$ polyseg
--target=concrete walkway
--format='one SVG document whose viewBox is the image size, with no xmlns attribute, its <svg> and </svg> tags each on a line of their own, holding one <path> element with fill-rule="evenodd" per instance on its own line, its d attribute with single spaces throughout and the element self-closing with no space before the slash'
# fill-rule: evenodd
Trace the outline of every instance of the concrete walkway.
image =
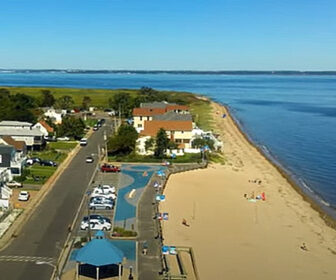
<svg viewBox="0 0 336 280">
<path fill-rule="evenodd" d="M 153 186 L 153 182 L 159 179 L 154 175 L 149 184 L 145 189 L 139 202 L 138 207 L 138 250 L 137 254 L 138 258 L 137 260 L 138 264 L 138 279 L 143 280 L 152 279 L 150 280 L 160 279 L 159 271 L 161 271 L 162 267 L 160 257 L 161 259 L 161 247 L 160 240 L 155 238 L 158 233 L 157 224 L 155 219 L 153 219 L 156 213 L 156 205 L 154 204 L 156 192 Z M 144 242 L 147 242 L 148 248 L 147 255 L 143 255 L 142 251 Z"/>
</svg>

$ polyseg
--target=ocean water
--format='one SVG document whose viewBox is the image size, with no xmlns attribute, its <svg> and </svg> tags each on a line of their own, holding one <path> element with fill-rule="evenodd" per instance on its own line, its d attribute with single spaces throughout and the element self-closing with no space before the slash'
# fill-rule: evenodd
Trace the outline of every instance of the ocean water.
<svg viewBox="0 0 336 280">
<path fill-rule="evenodd" d="M 268 75 L 197 75 L 175 74 L 77 74 L 55 73 L 0 73 L 0 86 L 37 86 L 92 88 L 138 88 L 145 86 L 160 89 L 186 91 L 204 94 L 219 102 L 229 105 L 235 117 L 251 139 L 298 181 L 307 193 L 314 196 L 320 200 L 324 206 L 336 207 L 336 76 L 290 76 Z"/>
</svg>

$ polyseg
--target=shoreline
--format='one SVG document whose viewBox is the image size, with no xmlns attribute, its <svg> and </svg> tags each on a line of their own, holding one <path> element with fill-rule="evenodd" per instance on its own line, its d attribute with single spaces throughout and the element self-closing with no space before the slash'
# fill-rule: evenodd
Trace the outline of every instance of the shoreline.
<svg viewBox="0 0 336 280">
<path fill-rule="evenodd" d="M 169 220 L 161 223 L 164 241 L 164 245 L 193 248 L 196 264 L 201 279 L 258 279 L 262 280 L 273 279 L 304 279 L 308 280 L 323 279 L 334 279 L 336 275 L 336 238 L 335 229 L 323 218 L 324 212 L 316 211 L 312 204 L 299 190 L 297 185 L 276 165 L 268 159 L 260 148 L 253 143 L 235 121 L 227 107 L 210 100 L 212 109 L 210 117 L 214 120 L 213 131 L 219 134 L 224 144 L 222 151 L 225 157 L 225 164 L 210 163 L 208 168 L 171 175 L 164 190 L 166 201 L 159 205 L 160 212 L 169 212 Z M 172 274 L 178 273 L 176 267 L 172 266 Z"/>
<path fill-rule="evenodd" d="M 227 113 L 227 115 L 238 130 L 248 143 L 258 151 L 260 155 L 274 167 L 286 180 L 292 187 L 302 198 L 305 201 L 309 203 L 312 209 L 318 212 L 321 218 L 325 221 L 326 225 L 336 230 L 336 217 L 329 213 L 327 206 L 323 206 L 323 204 L 312 197 L 307 193 L 303 190 L 303 186 L 300 185 L 286 170 L 281 164 L 273 159 L 264 152 L 260 146 L 256 144 L 253 140 L 244 130 L 232 112 L 231 108 L 226 104 L 222 104 L 212 100 L 208 99 L 211 103 L 216 104 L 224 108 Z M 329 208 L 331 213 L 333 211 L 332 208 Z M 319 195 L 313 193 L 317 196 Z M 336 215 L 336 212 L 333 213 Z"/>
</svg>

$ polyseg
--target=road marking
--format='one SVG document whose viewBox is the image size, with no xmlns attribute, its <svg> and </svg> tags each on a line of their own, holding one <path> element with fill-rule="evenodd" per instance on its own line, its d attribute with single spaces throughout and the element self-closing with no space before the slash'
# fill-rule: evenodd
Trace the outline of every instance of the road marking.
<svg viewBox="0 0 336 280">
<path fill-rule="evenodd" d="M 30 256 L 0 256 L 0 263 L 1 261 L 18 262 L 38 262 L 36 261 L 44 262 L 48 262 L 50 263 L 54 261 L 54 258 L 48 257 Z"/>
</svg>

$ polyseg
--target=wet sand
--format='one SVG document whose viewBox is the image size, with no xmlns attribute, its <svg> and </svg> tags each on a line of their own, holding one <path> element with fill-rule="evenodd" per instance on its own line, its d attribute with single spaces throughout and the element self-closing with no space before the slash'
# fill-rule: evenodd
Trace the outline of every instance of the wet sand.
<svg viewBox="0 0 336 280">
<path fill-rule="evenodd" d="M 189 246 L 193 248 L 200 279 L 336 279 L 336 231 L 327 226 L 319 214 L 294 189 L 284 176 L 249 143 L 230 117 L 222 118 L 222 113 L 229 114 L 223 106 L 213 103 L 213 114 L 216 130 L 224 143 L 223 151 L 226 159 L 225 165 L 213 164 L 206 169 L 177 174 L 170 177 L 165 190 L 166 201 L 161 204 L 161 211 L 169 212 L 169 221 L 163 223 L 164 241 L 166 245 Z M 251 200 L 246 199 L 264 193 L 267 200 Z M 182 224 L 182 218 L 187 220 L 189 227 Z"/>
</svg>

